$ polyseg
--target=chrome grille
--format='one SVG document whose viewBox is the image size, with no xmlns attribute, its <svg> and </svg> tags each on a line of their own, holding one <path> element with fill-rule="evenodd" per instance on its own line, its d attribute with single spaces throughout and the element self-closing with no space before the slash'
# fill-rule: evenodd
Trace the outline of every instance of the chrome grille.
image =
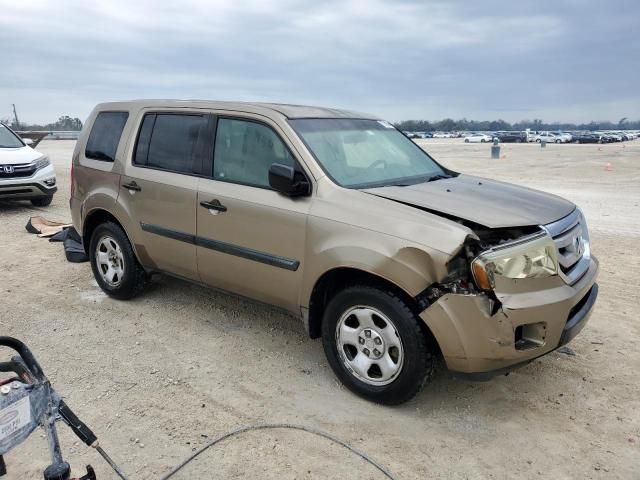
<svg viewBox="0 0 640 480">
<path fill-rule="evenodd" d="M 556 245 L 559 265 L 561 275 L 567 283 L 574 284 L 585 274 L 589 267 L 590 261 L 590 247 L 587 227 L 580 209 L 575 209 L 570 215 L 544 227 L 553 239 Z"/>
<path fill-rule="evenodd" d="M 36 167 L 35 163 L 30 163 L 28 164 L 0 165 L 0 179 L 15 178 L 20 178 L 29 177 L 33 175 L 36 171 Z"/>
</svg>

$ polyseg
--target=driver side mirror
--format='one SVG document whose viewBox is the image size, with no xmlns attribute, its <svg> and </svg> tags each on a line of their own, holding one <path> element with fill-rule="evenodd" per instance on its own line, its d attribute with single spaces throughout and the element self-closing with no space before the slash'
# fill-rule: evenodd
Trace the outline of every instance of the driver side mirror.
<svg viewBox="0 0 640 480">
<path fill-rule="evenodd" d="M 310 185 L 307 179 L 299 173 L 297 174 L 293 167 L 281 164 L 275 163 L 269 167 L 269 184 L 275 191 L 291 197 L 300 196 L 305 196 L 310 194 Z"/>
<path fill-rule="evenodd" d="M 33 140 L 30 138 L 22 138 L 23 143 L 28 146 L 34 145 L 32 144 L 34 143 Z"/>
</svg>

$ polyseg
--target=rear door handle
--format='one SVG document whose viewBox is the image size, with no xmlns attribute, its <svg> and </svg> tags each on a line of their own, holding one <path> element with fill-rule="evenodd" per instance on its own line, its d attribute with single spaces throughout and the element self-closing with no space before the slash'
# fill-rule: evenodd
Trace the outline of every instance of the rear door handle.
<svg viewBox="0 0 640 480">
<path fill-rule="evenodd" d="M 142 190 L 140 186 L 134 181 L 133 181 L 129 183 L 122 184 L 122 187 L 131 191 L 140 191 Z"/>
<path fill-rule="evenodd" d="M 214 199 L 209 202 L 205 201 L 200 202 L 201 206 L 210 210 L 214 210 L 220 212 L 225 212 L 227 211 L 227 207 L 220 203 L 220 201 L 216 199 Z"/>
</svg>

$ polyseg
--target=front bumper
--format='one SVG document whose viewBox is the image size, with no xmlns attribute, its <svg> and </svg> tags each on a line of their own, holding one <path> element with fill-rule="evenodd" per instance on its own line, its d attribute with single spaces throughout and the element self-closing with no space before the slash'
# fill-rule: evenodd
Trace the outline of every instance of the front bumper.
<svg viewBox="0 0 640 480">
<path fill-rule="evenodd" d="M 57 191 L 55 170 L 52 165 L 49 165 L 37 171 L 32 175 L 28 177 L 17 177 L 0 179 L 0 199 L 27 199 L 51 196 Z"/>
<path fill-rule="evenodd" d="M 596 280 L 599 267 L 597 259 L 592 257 L 589 268 L 580 280 L 573 285 L 562 283 L 546 289 L 541 289 L 531 292 L 516 293 L 500 298 L 501 305 L 496 312 L 493 301 L 486 295 L 466 295 L 446 294 L 419 315 L 435 336 L 447 366 L 452 371 L 467 374 L 480 374 L 480 378 L 501 373 L 525 364 L 567 343 L 581 331 L 591 315 L 598 291 Z M 522 341 L 527 337 L 531 337 L 531 341 Z"/>
</svg>

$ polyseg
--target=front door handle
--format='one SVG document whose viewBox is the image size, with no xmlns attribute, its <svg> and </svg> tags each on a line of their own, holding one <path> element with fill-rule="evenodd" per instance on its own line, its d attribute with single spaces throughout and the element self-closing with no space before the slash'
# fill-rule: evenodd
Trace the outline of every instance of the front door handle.
<svg viewBox="0 0 640 480">
<path fill-rule="evenodd" d="M 216 199 L 215 199 L 208 202 L 204 201 L 200 202 L 201 206 L 210 210 L 214 210 L 220 212 L 225 212 L 227 211 L 227 207 L 220 203 L 220 201 Z"/>
<path fill-rule="evenodd" d="M 140 186 L 134 181 L 133 181 L 129 183 L 122 184 L 122 187 L 131 191 L 138 191 L 138 192 L 142 190 Z"/>
</svg>

